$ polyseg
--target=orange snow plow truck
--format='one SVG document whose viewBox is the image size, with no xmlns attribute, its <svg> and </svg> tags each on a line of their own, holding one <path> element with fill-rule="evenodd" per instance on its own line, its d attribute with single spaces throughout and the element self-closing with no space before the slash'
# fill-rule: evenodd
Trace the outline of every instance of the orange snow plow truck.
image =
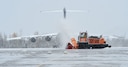
<svg viewBox="0 0 128 67">
<path fill-rule="evenodd" d="M 67 49 L 94 49 L 99 48 L 112 47 L 110 45 L 106 44 L 106 43 L 105 39 L 101 36 L 100 37 L 96 36 L 89 36 L 89 38 L 87 32 L 81 32 L 78 37 L 78 41 L 77 42 L 75 38 L 71 38 L 71 42 L 67 44 L 66 50 Z"/>
</svg>

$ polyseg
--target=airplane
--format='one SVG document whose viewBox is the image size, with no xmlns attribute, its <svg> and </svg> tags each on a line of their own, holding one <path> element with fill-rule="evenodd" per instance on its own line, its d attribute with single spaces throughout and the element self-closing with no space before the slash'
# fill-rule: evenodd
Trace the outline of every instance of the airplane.
<svg viewBox="0 0 128 67">
<path fill-rule="evenodd" d="M 64 19 L 66 19 L 66 8 L 64 8 L 63 11 L 64 15 Z"/>
<path fill-rule="evenodd" d="M 72 13 L 81 13 L 86 12 L 88 11 L 80 10 L 66 10 L 66 8 L 64 6 L 63 11 L 61 10 L 54 10 L 42 11 L 39 12 L 43 13 L 58 13 L 63 12 L 63 18 L 66 19 L 66 16 L 67 12 Z"/>
<path fill-rule="evenodd" d="M 11 38 L 7 38 L 7 40 L 6 40 L 8 44 L 6 44 L 6 47 L 10 47 L 9 48 L 13 47 L 18 48 L 23 48 L 21 47 L 26 48 L 37 48 L 35 47 L 40 48 L 57 48 L 61 46 L 62 45 L 57 45 L 60 43 L 58 41 L 60 40 L 56 38 L 58 38 L 58 33 L 50 33 L 50 34 L 36 35 L 23 36 Z"/>
</svg>

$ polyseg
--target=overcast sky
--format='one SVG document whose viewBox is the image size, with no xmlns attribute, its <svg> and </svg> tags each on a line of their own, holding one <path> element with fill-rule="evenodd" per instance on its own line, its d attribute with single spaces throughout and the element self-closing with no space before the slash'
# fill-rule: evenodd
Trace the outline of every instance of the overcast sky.
<svg viewBox="0 0 128 67">
<path fill-rule="evenodd" d="M 94 34 L 113 35 L 117 35 L 124 36 L 124 35 L 128 37 L 128 0 L 0 0 L 0 32 L 8 35 L 14 32 L 18 32 L 16 33 L 22 32 L 22 35 L 30 35 L 37 31 L 41 34 L 48 33 L 54 33 L 59 32 L 58 27 L 58 23 L 63 22 L 63 13 L 40 13 L 40 11 L 55 10 L 62 10 L 65 6 L 67 10 L 81 10 L 86 11 L 88 12 L 80 13 L 67 13 L 66 24 L 70 26 L 73 30 L 74 32 L 78 33 L 82 31 L 86 31 L 87 30 L 89 34 Z"/>
</svg>

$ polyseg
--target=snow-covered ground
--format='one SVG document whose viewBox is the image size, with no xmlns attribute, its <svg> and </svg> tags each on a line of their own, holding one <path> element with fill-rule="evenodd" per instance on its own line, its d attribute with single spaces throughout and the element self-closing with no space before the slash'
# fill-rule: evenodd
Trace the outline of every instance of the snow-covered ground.
<svg viewBox="0 0 128 67">
<path fill-rule="evenodd" d="M 0 67 L 128 67 L 128 47 L 111 47 L 113 48 L 97 49 L 77 49 L 69 50 L 58 48 L 8 48 L 1 48 L 0 51 Z"/>
</svg>

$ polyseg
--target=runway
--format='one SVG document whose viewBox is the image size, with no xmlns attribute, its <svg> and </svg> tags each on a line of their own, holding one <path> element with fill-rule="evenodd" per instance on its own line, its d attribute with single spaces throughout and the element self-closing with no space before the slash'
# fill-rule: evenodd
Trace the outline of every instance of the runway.
<svg viewBox="0 0 128 67">
<path fill-rule="evenodd" d="M 128 47 L 111 47 L 113 48 L 97 49 L 77 49 L 69 50 L 58 48 L 9 48 L 11 49 L 5 48 L 1 48 L 0 51 L 0 67 L 127 67 L 128 65 Z"/>
</svg>

